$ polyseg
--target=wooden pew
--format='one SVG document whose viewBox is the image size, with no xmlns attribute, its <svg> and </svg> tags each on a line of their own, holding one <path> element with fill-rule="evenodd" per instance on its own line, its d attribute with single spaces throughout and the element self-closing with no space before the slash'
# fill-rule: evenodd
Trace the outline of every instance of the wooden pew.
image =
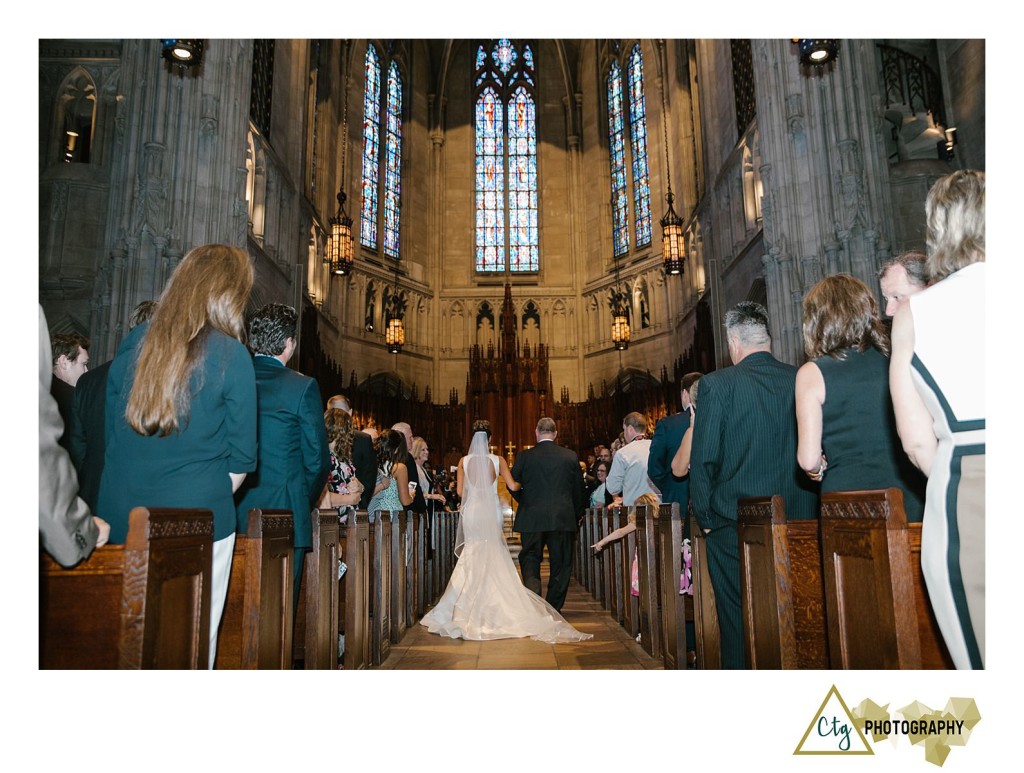
<svg viewBox="0 0 1024 773">
<path fill-rule="evenodd" d="M 294 531 L 292 513 L 286 510 L 262 510 L 250 509 L 247 534 L 236 535 L 227 597 L 221 622 L 215 665 L 216 669 L 290 669 L 292 664 Z"/>
<path fill-rule="evenodd" d="M 625 624 L 630 595 L 628 569 L 625 577 L 623 569 L 623 562 L 625 558 L 625 537 L 607 546 L 602 554 L 602 561 L 611 575 L 609 583 L 611 589 L 610 596 L 610 612 L 615 620 L 621 624 Z M 627 523 L 626 511 L 621 508 L 604 508 L 608 532 L 614 532 Z"/>
<path fill-rule="evenodd" d="M 621 583 L 623 590 L 623 626 L 634 639 L 640 631 L 639 596 L 632 595 L 632 565 L 637 546 L 637 536 L 635 531 L 626 535 L 623 539 L 618 541 L 617 546 L 619 553 L 618 561 L 622 579 Z M 624 526 L 628 521 L 626 509 L 616 508 L 619 513 L 619 525 Z"/>
<path fill-rule="evenodd" d="M 338 580 L 338 570 L 342 552 L 341 534 L 337 509 L 323 510 L 314 509 L 310 514 L 312 529 L 312 549 L 306 558 L 303 601 L 305 610 L 304 641 L 304 669 L 309 670 L 337 669 L 338 660 L 338 635 L 340 627 L 339 606 L 340 584 Z"/>
<path fill-rule="evenodd" d="M 208 667 L 213 530 L 211 510 L 140 508 L 131 510 L 126 544 L 98 547 L 89 558 L 71 569 L 64 569 L 43 552 L 40 556 L 40 668 L 65 669 L 145 668 L 192 669 Z"/>
<path fill-rule="evenodd" d="M 370 515 L 364 510 L 349 511 L 346 524 L 341 527 L 342 558 L 348 566 L 342 582 L 344 603 L 344 626 L 345 644 L 343 661 L 345 670 L 357 670 L 369 668 L 371 664 L 371 643 L 370 626 L 372 553 L 370 543 Z"/>
<path fill-rule="evenodd" d="M 696 669 L 721 669 L 720 636 L 714 594 L 707 565 L 707 549 L 703 531 L 699 526 L 693 513 L 691 504 L 689 512 L 692 556 L 692 576 L 694 589 L 693 602 L 696 645 Z"/>
<path fill-rule="evenodd" d="M 596 542 L 594 524 L 597 508 L 587 508 L 584 512 L 584 516 L 581 526 L 581 541 L 586 547 L 582 572 L 584 588 L 593 596 L 595 591 L 593 580 L 597 558 L 590 547 Z"/>
<path fill-rule="evenodd" d="M 400 642 L 410 624 L 415 621 L 411 617 L 408 606 L 412 596 L 412 591 L 410 510 L 394 511 L 391 546 L 391 561 L 393 576 L 393 584 L 390 599 L 390 635 L 391 643 L 396 644 Z"/>
<path fill-rule="evenodd" d="M 412 591 L 410 621 L 418 621 L 426 611 L 426 605 L 428 601 L 425 584 L 426 578 L 427 545 L 426 540 L 426 526 L 429 515 L 425 513 L 412 513 L 412 557 Z"/>
<path fill-rule="evenodd" d="M 371 557 L 369 581 L 370 585 L 370 604 L 369 608 L 371 645 L 370 652 L 370 664 L 377 667 L 390 655 L 391 633 L 391 595 L 393 591 L 392 534 L 394 527 L 394 515 L 392 511 L 378 510 L 369 514 L 370 553 Z"/>
<path fill-rule="evenodd" d="M 655 568 L 658 578 L 657 612 L 659 619 L 662 658 L 666 669 L 685 669 L 687 665 L 684 600 L 679 591 L 681 570 L 682 526 L 678 503 L 670 502 L 650 511 L 648 515 L 648 532 L 653 526 L 655 541 Z"/>
<path fill-rule="evenodd" d="M 656 529 L 653 510 L 647 506 L 642 505 L 632 508 L 635 515 L 638 566 L 639 572 L 639 623 L 642 647 L 653 658 L 662 658 L 662 642 L 661 619 L 658 607 L 661 590 L 659 585 L 660 581 L 656 566 L 657 554 Z M 678 587 L 678 577 L 676 581 Z"/>
<path fill-rule="evenodd" d="M 907 525 L 901 489 L 891 488 L 883 490 L 829 493 L 822 496 L 821 542 L 823 559 L 830 659 L 833 668 L 887 668 L 918 669 L 924 666 L 942 667 L 949 662 L 941 637 L 937 638 L 920 571 L 919 541 L 915 560 L 910 533 L 920 530 L 920 525 Z"/>
</svg>

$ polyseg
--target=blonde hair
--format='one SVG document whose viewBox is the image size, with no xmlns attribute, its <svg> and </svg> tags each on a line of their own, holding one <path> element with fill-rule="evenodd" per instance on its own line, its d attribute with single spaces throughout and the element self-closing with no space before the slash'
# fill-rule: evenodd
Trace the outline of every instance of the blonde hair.
<svg viewBox="0 0 1024 773">
<path fill-rule="evenodd" d="M 416 436 L 413 440 L 412 452 L 413 458 L 419 465 L 419 458 L 420 454 L 427 445 L 426 441 L 421 436 Z"/>
<path fill-rule="evenodd" d="M 939 179 L 932 187 L 926 199 L 926 218 L 927 222 L 926 241 L 928 249 L 928 271 L 932 281 L 937 281 L 972 263 L 985 261 L 985 173 L 973 170 L 960 170 Z"/>
<path fill-rule="evenodd" d="M 138 434 L 167 436 L 190 416 L 190 378 L 203 356 L 210 331 L 217 330 L 240 341 L 244 338 L 244 309 L 254 280 L 253 269 L 246 252 L 232 246 L 215 244 L 198 247 L 189 252 L 175 270 L 165 288 L 142 344 L 135 370 L 134 381 L 125 412 L 126 421 Z"/>
<path fill-rule="evenodd" d="M 351 417 L 347 411 L 337 408 L 329 408 L 324 415 L 326 433 L 329 445 L 333 446 L 335 457 L 344 461 L 351 461 L 353 437 L 355 429 Z"/>
</svg>

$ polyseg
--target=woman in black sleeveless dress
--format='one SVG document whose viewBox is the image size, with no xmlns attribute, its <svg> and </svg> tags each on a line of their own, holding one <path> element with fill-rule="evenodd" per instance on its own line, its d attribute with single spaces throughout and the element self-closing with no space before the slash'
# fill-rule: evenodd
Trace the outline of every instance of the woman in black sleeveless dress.
<svg viewBox="0 0 1024 773">
<path fill-rule="evenodd" d="M 803 302 L 803 331 L 805 352 L 809 361 L 799 369 L 796 384 L 796 405 L 799 435 L 797 461 L 812 479 L 821 480 L 822 493 L 895 487 L 902 489 L 908 522 L 922 521 L 925 477 L 911 465 L 899 442 L 888 384 L 889 341 L 882 324 L 876 299 L 864 282 L 846 273 L 825 278 L 811 289 Z"/>
</svg>

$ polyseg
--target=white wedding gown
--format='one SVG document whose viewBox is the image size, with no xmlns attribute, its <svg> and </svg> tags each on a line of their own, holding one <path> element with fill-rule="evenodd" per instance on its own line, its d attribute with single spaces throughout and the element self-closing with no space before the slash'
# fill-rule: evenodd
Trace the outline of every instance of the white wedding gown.
<svg viewBox="0 0 1024 773">
<path fill-rule="evenodd" d="M 547 602 L 524 586 L 512 560 L 503 535 L 503 518 L 497 495 L 498 457 L 487 454 L 487 435 L 479 431 L 474 435 L 469 454 L 460 461 L 463 466 L 463 502 L 455 551 L 459 557 L 445 592 L 434 607 L 419 621 L 432 632 L 452 638 L 475 640 L 528 637 L 550 643 L 578 641 L 592 638 L 592 634 L 584 634 L 574 628 Z"/>
</svg>

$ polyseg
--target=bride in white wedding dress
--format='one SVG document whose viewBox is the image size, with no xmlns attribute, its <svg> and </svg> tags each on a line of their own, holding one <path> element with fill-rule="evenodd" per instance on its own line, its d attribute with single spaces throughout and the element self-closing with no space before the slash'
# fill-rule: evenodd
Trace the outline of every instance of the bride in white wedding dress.
<svg viewBox="0 0 1024 773">
<path fill-rule="evenodd" d="M 512 478 L 504 459 L 488 453 L 489 428 L 474 433 L 469 452 L 458 464 L 458 483 L 462 505 L 455 550 L 458 560 L 446 590 L 435 606 L 419 621 L 432 632 L 452 638 L 479 640 L 527 637 L 550 643 L 578 641 L 592 638 L 592 634 L 584 634 L 574 628 L 548 603 L 523 585 L 510 555 L 503 533 L 503 517 L 497 495 L 497 478 L 500 473 L 511 491 L 521 488 Z"/>
</svg>

